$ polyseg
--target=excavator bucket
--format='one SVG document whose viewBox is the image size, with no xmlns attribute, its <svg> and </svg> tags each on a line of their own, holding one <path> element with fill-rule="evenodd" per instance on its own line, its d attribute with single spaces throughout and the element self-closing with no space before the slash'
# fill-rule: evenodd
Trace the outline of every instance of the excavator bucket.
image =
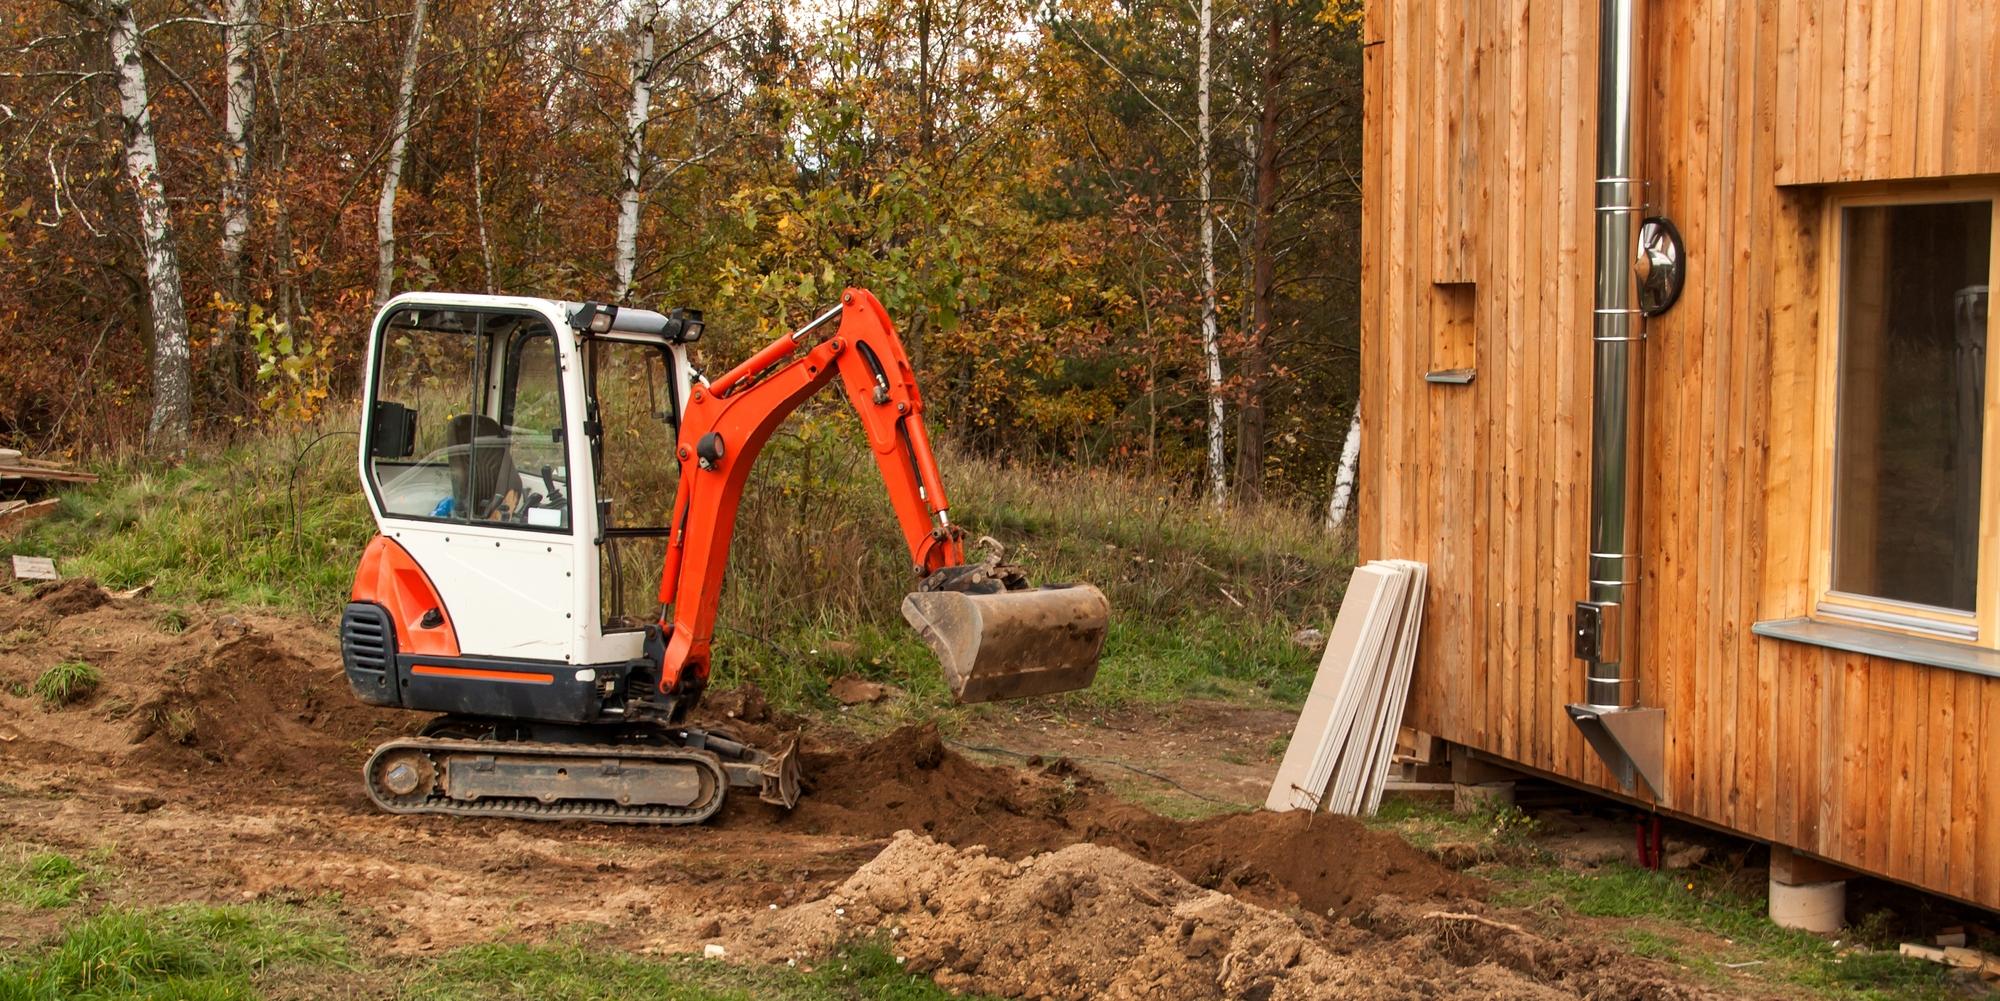
<svg viewBox="0 0 2000 1001">
<path fill-rule="evenodd" d="M 951 590 L 919 591 L 905 596 L 902 613 L 940 660 L 945 678 L 959 703 L 973 703 L 1043 695 L 1086 688 L 1093 682 L 1108 626 L 1109 604 L 1100 590 L 1090 584 L 1066 584 L 982 594 Z"/>
</svg>

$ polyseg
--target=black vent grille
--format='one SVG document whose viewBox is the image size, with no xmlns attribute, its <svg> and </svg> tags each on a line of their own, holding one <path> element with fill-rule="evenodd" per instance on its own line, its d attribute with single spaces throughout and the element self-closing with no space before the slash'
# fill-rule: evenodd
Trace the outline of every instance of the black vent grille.
<svg viewBox="0 0 2000 1001">
<path fill-rule="evenodd" d="M 387 670 L 389 665 L 389 627 L 386 616 L 379 607 L 370 605 L 349 605 L 343 617 L 341 633 L 344 658 L 352 668 L 382 672 Z"/>
<path fill-rule="evenodd" d="M 366 702 L 379 705 L 399 705 L 400 697 L 394 674 L 395 643 L 393 626 L 385 610 L 377 605 L 357 602 L 347 605 L 343 613 L 340 632 L 343 664 L 348 679 L 357 697 Z"/>
</svg>

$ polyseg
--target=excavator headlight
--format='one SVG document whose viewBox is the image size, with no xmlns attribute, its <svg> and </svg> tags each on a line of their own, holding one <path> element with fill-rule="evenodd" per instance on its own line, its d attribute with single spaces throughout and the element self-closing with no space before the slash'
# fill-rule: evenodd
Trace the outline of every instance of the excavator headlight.
<svg viewBox="0 0 2000 1001">
<path fill-rule="evenodd" d="M 669 313 L 665 333 L 668 338 L 675 343 L 685 344 L 695 342 L 699 340 L 704 328 L 703 316 L 700 310 L 681 307 L 672 309 Z"/>
<path fill-rule="evenodd" d="M 585 302 L 571 314 L 571 323 L 574 328 L 593 334 L 605 334 L 612 330 L 618 310 L 618 306 L 594 302 Z"/>
</svg>

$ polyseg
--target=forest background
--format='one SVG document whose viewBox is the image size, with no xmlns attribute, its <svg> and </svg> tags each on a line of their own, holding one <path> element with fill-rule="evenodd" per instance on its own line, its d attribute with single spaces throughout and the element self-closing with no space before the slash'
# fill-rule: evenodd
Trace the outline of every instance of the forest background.
<svg viewBox="0 0 2000 1001">
<path fill-rule="evenodd" d="M 198 444 L 353 421 L 369 318 L 386 296 L 411 289 L 478 291 L 703 308 L 709 321 L 700 361 L 724 367 L 855 284 L 880 295 L 912 350 L 937 432 L 955 448 L 1004 460 L 1105 466 L 1169 483 L 1217 504 L 1256 498 L 1325 507 L 1351 436 L 1357 361 L 1362 51 L 1358 0 L 843 0 L 806 4 L 750 0 L 140 0 L 33 0 L 18 5 L 0 52 L 0 444 L 36 453 L 176 455 Z"/>
</svg>

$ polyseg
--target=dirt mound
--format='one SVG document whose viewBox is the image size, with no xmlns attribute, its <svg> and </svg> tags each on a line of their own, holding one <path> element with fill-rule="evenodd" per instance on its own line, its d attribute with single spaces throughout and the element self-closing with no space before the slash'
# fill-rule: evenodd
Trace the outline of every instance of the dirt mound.
<svg viewBox="0 0 2000 1001">
<path fill-rule="evenodd" d="M 90 611 L 107 603 L 110 597 L 95 581 L 87 578 L 76 578 L 40 587 L 31 594 L 29 600 L 47 614 L 57 617 L 65 617 Z"/>
<path fill-rule="evenodd" d="M 1167 870 L 1106 847 L 1081 843 L 1015 863 L 976 849 L 956 849 L 906 831 L 826 898 L 748 919 L 748 930 L 724 942 L 734 956 L 767 961 L 807 960 L 841 941 L 887 935 L 898 955 L 948 988 L 1030 999 L 1145 998 L 1154 1001 L 1224 997 L 1278 1000 L 1333 997 L 1371 999 L 1424 997 L 1444 999 L 1553 998 L 1568 996 L 1501 967 L 1397 963 L 1332 948 L 1291 918 L 1188 883 Z"/>
<path fill-rule="evenodd" d="M 809 793 L 792 814 L 775 822 L 807 832 L 889 836 L 905 828 L 960 847 L 978 845 L 1013 859 L 1086 841 L 1114 847 L 1173 870 L 1195 884 L 1271 906 L 1297 906 L 1316 915 L 1350 917 L 1365 911 L 1373 898 L 1384 893 L 1417 900 L 1448 900 L 1478 895 L 1478 883 L 1442 867 L 1393 835 L 1369 830 L 1349 818 L 1328 815 L 1245 813 L 1184 822 L 1162 817 L 1113 797 L 1063 760 L 1032 771 L 979 765 L 950 750 L 931 726 L 911 726 L 857 748 L 809 751 L 803 758 Z"/>
<path fill-rule="evenodd" d="M 13 720 L 24 739 L 0 746 L 0 758 L 51 765 L 84 761 L 115 768 L 120 781 L 171 790 L 170 799 L 205 802 L 240 797 L 245 789 L 291 801 L 344 802 L 360 795 L 355 776 L 368 747 L 415 724 L 415 718 L 364 706 L 349 693 L 331 637 L 280 619 L 254 615 L 166 616 L 148 602 L 111 600 L 93 583 L 71 580 L 13 605 L 14 646 L 0 662 L 0 676 L 20 685 L 61 660 L 82 660 L 97 668 L 103 682 L 88 702 L 54 710 L 15 692 L 0 693 L 0 714 Z M 226 773 L 226 781 L 189 778 L 193 772 Z"/>
<path fill-rule="evenodd" d="M 159 694 L 141 706 L 131 740 L 141 746 L 136 760 L 170 768 L 226 767 L 237 775 L 258 777 L 322 797 L 356 786 L 359 764 L 373 743 L 409 729 L 418 719 L 369 707 L 353 698 L 337 660 L 312 660 L 280 637 L 229 616 L 212 623 L 209 642 L 193 642 L 187 656 L 165 673 Z"/>
</svg>

